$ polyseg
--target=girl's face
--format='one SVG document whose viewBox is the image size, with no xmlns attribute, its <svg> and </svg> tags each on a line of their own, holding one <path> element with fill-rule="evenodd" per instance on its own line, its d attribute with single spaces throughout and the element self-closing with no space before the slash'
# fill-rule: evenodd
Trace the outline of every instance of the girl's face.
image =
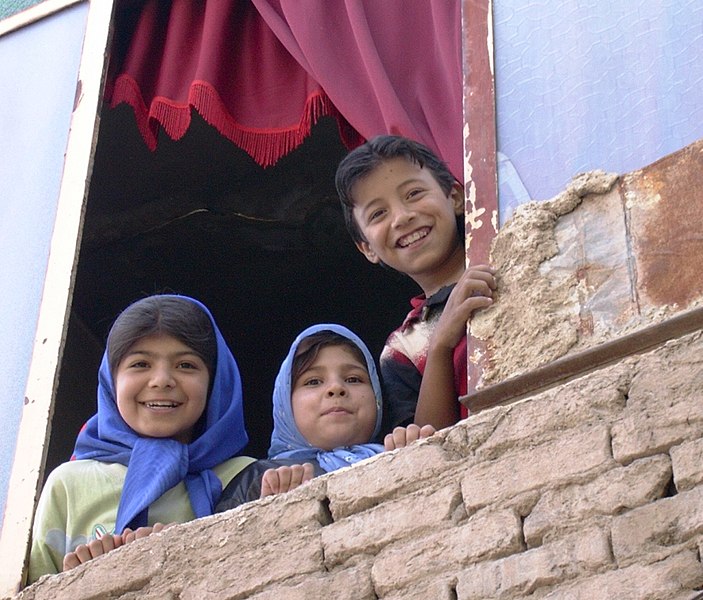
<svg viewBox="0 0 703 600">
<path fill-rule="evenodd" d="M 177 339 L 167 334 L 157 334 L 144 337 L 133 344 L 117 366 L 114 381 L 118 411 L 126 423 L 140 436 L 159 438 L 172 438 L 182 443 L 190 443 L 194 426 L 206 407 L 210 376 L 204 361 L 190 348 Z"/>
<path fill-rule="evenodd" d="M 366 365 L 359 362 L 345 346 L 327 346 L 320 349 L 315 360 L 306 371 L 302 372 L 293 384 L 291 401 L 295 423 L 298 429 L 311 445 L 328 451 L 338 447 L 369 443 L 375 427 L 377 412 L 375 398 Z"/>
</svg>

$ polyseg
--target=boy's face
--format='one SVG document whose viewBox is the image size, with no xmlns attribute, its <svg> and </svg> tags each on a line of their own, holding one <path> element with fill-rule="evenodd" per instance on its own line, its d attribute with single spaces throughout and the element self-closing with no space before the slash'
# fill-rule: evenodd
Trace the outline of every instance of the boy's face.
<svg viewBox="0 0 703 600">
<path fill-rule="evenodd" d="M 394 269 L 410 276 L 422 287 L 426 294 L 432 293 L 444 285 L 457 281 L 464 269 L 464 247 L 457 231 L 456 216 L 463 214 L 464 194 L 458 184 L 446 195 L 431 172 L 402 157 L 398 157 L 384 162 L 353 186 L 354 208 L 352 212 L 365 241 L 357 243 L 358 248 L 372 264 L 382 262 Z"/>
<path fill-rule="evenodd" d="M 208 369 L 202 359 L 181 341 L 169 335 L 157 334 L 144 337 L 134 343 L 117 367 L 114 380 L 118 411 L 126 423 L 138 434 L 145 437 L 172 438 L 183 443 L 191 442 L 193 428 L 205 409 L 209 383 Z"/>
<path fill-rule="evenodd" d="M 295 423 L 299 431 L 311 445 L 328 451 L 338 447 L 369 443 L 375 428 L 377 414 L 375 397 L 367 369 L 349 350 L 342 346 L 328 346 L 321 348 L 315 360 L 306 371 L 302 372 L 293 385 L 291 401 Z"/>
</svg>

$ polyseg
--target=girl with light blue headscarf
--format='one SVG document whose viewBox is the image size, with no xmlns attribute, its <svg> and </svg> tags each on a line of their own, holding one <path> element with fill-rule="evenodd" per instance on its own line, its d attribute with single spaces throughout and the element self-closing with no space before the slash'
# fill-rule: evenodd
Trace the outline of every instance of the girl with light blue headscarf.
<svg viewBox="0 0 703 600">
<path fill-rule="evenodd" d="M 382 417 L 381 385 L 373 358 L 364 342 L 346 327 L 336 324 L 316 324 L 302 331 L 293 342 L 276 378 L 273 396 L 273 416 L 274 426 L 267 460 L 259 461 L 246 469 L 225 490 L 218 511 L 227 510 L 247 501 L 291 490 L 314 476 L 346 467 L 387 450 L 402 446 L 420 437 L 431 435 L 435 430 L 426 426 L 422 431 L 416 426 L 385 436 L 386 446 L 372 442 L 379 437 Z"/>
<path fill-rule="evenodd" d="M 209 310 L 194 298 L 174 295 L 155 295 L 137 301 L 122 312 L 112 326 L 98 375 L 97 412 L 79 433 L 72 460 L 54 469 L 44 486 L 35 517 L 28 578 L 30 583 L 47 573 L 57 573 L 65 567 L 64 558 L 101 540 L 107 549 L 119 545 L 122 532 L 163 523 L 181 522 L 212 514 L 225 486 L 254 459 L 235 455 L 249 442 L 244 425 L 241 382 L 237 365 Z"/>
</svg>

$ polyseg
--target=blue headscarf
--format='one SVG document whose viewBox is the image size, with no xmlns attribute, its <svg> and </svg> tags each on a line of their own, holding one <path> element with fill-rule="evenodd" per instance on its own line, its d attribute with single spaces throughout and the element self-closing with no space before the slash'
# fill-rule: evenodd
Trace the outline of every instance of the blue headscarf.
<svg viewBox="0 0 703 600">
<path fill-rule="evenodd" d="M 370 443 L 336 448 L 330 451 L 326 451 L 311 445 L 298 429 L 295 423 L 291 401 L 292 391 L 292 366 L 296 351 L 301 341 L 315 333 L 323 331 L 332 331 L 352 341 L 362 352 L 366 360 L 367 367 L 375 397 L 377 411 L 375 428 L 372 437 L 380 431 L 382 411 L 382 398 L 380 382 L 374 361 L 367 347 L 362 340 L 346 327 L 335 324 L 318 324 L 307 328 L 297 336 L 283 362 L 276 379 L 273 395 L 273 416 L 274 426 L 268 455 L 270 459 L 292 458 L 303 462 L 310 459 L 315 459 L 324 471 L 329 472 L 378 454 L 384 450 L 383 445 Z"/>
<path fill-rule="evenodd" d="M 222 492 L 221 482 L 211 469 L 232 457 L 248 443 L 248 437 L 244 425 L 241 381 L 237 365 L 209 310 L 201 302 L 186 296 L 163 295 L 184 299 L 194 303 L 210 318 L 217 340 L 217 360 L 203 422 L 204 431 L 187 445 L 168 438 L 141 437 L 123 420 L 117 408 L 114 385 L 105 351 L 98 375 L 97 414 L 90 418 L 78 436 L 73 458 L 123 464 L 128 467 L 117 513 L 115 531 L 120 534 L 127 526 L 133 529 L 147 524 L 148 509 L 151 504 L 179 482 L 184 480 L 195 516 L 200 517 L 212 514 Z"/>
</svg>

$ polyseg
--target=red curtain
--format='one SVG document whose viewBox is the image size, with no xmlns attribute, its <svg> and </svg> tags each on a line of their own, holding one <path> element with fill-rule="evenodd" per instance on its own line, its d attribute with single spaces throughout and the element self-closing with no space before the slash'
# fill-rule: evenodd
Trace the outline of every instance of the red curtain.
<svg viewBox="0 0 703 600">
<path fill-rule="evenodd" d="M 262 166 L 269 166 L 302 142 L 317 119 L 324 115 L 336 117 L 344 143 L 350 148 L 375 135 L 385 133 L 405 135 L 427 144 L 443 157 L 457 178 L 463 181 L 461 29 L 460 0 L 149 0 L 136 4 L 123 3 L 117 17 L 117 39 L 112 56 L 106 98 L 112 107 L 124 101 L 133 106 L 140 131 L 150 149 L 156 147 L 159 126 L 174 140 L 184 135 L 190 123 L 191 107 L 233 143 L 245 150 Z M 134 32 L 126 40 L 122 31 Z"/>
</svg>

